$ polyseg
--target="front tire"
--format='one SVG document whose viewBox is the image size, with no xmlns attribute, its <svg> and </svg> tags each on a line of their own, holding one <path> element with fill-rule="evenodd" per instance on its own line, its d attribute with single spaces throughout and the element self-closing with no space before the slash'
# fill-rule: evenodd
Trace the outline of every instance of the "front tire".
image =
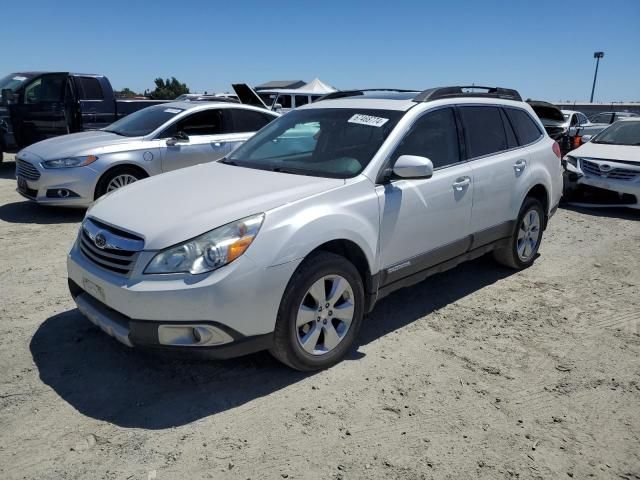
<svg viewBox="0 0 640 480">
<path fill-rule="evenodd" d="M 523 203 L 518 217 L 515 231 L 511 238 L 508 246 L 494 251 L 494 257 L 498 263 L 514 269 L 523 269 L 529 267 L 534 262 L 541 243 L 545 218 L 543 206 L 538 199 L 531 197 L 527 197 Z"/>
<path fill-rule="evenodd" d="M 280 305 L 274 333 L 274 344 L 270 352 L 274 357 L 294 369 L 304 371 L 310 371 L 328 368 L 343 359 L 350 349 L 358 333 L 364 314 L 364 289 L 361 276 L 353 264 L 343 257 L 329 252 L 318 252 L 304 260 L 293 275 L 287 286 Z"/>
<path fill-rule="evenodd" d="M 99 181 L 96 187 L 95 196 L 95 200 L 107 193 L 135 182 L 146 177 L 136 168 L 124 166 L 126 167 L 117 167 L 112 170 L 107 172 Z"/>
</svg>

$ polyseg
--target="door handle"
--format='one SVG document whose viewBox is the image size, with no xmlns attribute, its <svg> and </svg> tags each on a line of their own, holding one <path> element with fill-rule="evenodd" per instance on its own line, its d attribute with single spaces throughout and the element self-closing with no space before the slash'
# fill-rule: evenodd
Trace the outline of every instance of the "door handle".
<svg viewBox="0 0 640 480">
<path fill-rule="evenodd" d="M 470 177 L 464 176 L 466 177 L 461 177 L 457 179 L 456 180 L 452 185 L 455 190 L 458 191 L 462 191 L 467 187 L 470 185 L 471 181 Z"/>
<path fill-rule="evenodd" d="M 514 168 L 517 173 L 520 173 L 524 171 L 527 165 L 527 164 L 526 160 L 522 159 L 519 160 L 514 163 Z"/>
</svg>

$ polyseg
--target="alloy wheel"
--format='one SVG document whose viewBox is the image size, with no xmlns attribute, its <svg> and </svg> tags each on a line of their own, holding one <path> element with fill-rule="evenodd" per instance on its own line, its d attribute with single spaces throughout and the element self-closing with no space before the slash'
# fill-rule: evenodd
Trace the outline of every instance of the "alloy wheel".
<svg viewBox="0 0 640 480">
<path fill-rule="evenodd" d="M 540 239 L 541 233 L 541 225 L 540 216 L 537 210 L 531 208 L 523 217 L 519 227 L 516 247 L 519 259 L 524 262 L 528 261 L 536 253 Z"/>
<path fill-rule="evenodd" d="M 354 295 L 352 287 L 344 277 L 337 275 L 326 275 L 314 282 L 305 294 L 297 312 L 296 323 L 296 330 L 298 342 L 305 351 L 312 355 L 324 355 L 334 350 L 347 334 L 354 318 Z"/>
<path fill-rule="evenodd" d="M 107 186 L 107 193 L 117 189 L 135 182 L 138 180 L 136 177 L 130 174 L 120 174 L 111 179 Z"/>
</svg>

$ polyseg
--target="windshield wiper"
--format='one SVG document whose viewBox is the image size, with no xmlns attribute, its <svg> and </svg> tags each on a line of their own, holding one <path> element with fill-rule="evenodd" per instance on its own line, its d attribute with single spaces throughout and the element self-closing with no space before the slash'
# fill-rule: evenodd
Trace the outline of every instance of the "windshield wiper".
<svg viewBox="0 0 640 480">
<path fill-rule="evenodd" d="M 222 158 L 224 159 L 219 160 L 219 164 L 220 163 L 228 165 L 237 166 L 237 163 L 233 161 L 226 158 Z"/>
</svg>

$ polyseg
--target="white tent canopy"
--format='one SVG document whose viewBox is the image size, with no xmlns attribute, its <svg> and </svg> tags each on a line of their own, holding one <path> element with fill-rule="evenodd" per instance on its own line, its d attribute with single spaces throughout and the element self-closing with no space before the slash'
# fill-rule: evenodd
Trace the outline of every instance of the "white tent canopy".
<svg viewBox="0 0 640 480">
<path fill-rule="evenodd" d="M 326 84 L 316 77 L 315 79 L 303 86 L 298 90 L 324 94 L 334 92 L 336 91 L 336 89 Z"/>
</svg>

